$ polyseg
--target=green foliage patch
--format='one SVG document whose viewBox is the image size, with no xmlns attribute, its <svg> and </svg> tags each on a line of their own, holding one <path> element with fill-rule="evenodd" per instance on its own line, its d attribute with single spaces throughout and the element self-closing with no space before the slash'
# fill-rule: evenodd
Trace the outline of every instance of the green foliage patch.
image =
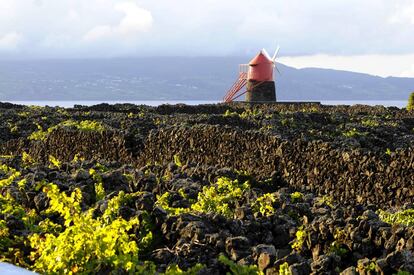
<svg viewBox="0 0 414 275">
<path fill-rule="evenodd" d="M 408 226 L 414 226 L 414 209 L 409 209 L 405 210 L 399 211 L 393 213 L 386 211 L 380 210 L 378 211 L 379 217 L 381 220 L 389 224 L 398 224 Z"/>
<path fill-rule="evenodd" d="M 63 126 L 70 127 L 74 127 L 81 131 L 88 132 L 101 132 L 105 131 L 106 128 L 105 127 L 101 122 L 95 121 L 86 120 L 78 122 L 76 121 L 69 120 L 60 125 Z"/>
<path fill-rule="evenodd" d="M 379 126 L 379 124 L 380 126 L 379 121 L 372 119 L 364 119 L 364 121 L 363 119 L 361 123 L 363 123 L 361 124 L 367 127 L 372 127 L 374 128 Z"/>
<path fill-rule="evenodd" d="M 175 208 L 170 206 L 169 197 L 170 199 L 170 194 L 169 192 L 165 192 L 163 195 L 159 196 L 157 194 L 157 198 L 156 205 L 157 205 L 161 207 L 170 214 L 175 216 L 178 215 L 185 213 L 187 213 L 192 209 L 186 208 Z"/>
<path fill-rule="evenodd" d="M 270 216 L 275 212 L 274 205 L 275 201 L 276 203 L 276 198 L 274 194 L 270 193 L 267 193 L 257 199 L 253 204 L 252 208 L 254 212 L 263 214 L 261 215 L 264 216 Z"/>
<path fill-rule="evenodd" d="M 0 188 L 3 187 L 7 186 L 13 183 L 17 178 L 21 176 L 21 173 L 10 167 L 7 167 L 9 166 L 2 164 L 4 165 L 0 165 L 0 173 L 4 175 L 0 180 Z"/>
<path fill-rule="evenodd" d="M 296 234 L 296 238 L 294 242 L 293 242 L 291 246 L 292 248 L 293 249 L 299 252 L 302 251 L 305 241 L 308 236 L 308 235 L 304 228 L 302 227 L 301 227 L 297 230 Z"/>
<path fill-rule="evenodd" d="M 222 177 L 217 180 L 216 184 L 209 187 L 203 187 L 203 191 L 198 194 L 198 199 L 196 203 L 191 206 L 192 210 L 203 213 L 217 213 L 227 217 L 233 217 L 234 211 L 238 206 L 238 202 L 243 196 L 243 192 L 250 188 L 249 182 L 239 183 L 239 180 L 232 180 L 226 177 Z"/>
<path fill-rule="evenodd" d="M 264 273 L 258 269 L 259 268 L 255 265 L 239 265 L 235 263 L 222 254 L 219 257 L 219 261 L 223 264 L 229 267 L 231 273 L 227 273 L 227 275 L 232 275 L 230 274 L 237 275 L 264 275 Z"/>
<path fill-rule="evenodd" d="M 300 192 L 295 192 L 291 194 L 290 197 L 292 202 L 298 202 L 303 200 L 303 194 Z"/>
<path fill-rule="evenodd" d="M 347 137 L 348 138 L 354 138 L 356 137 L 365 135 L 366 134 L 359 132 L 356 128 L 352 128 L 354 129 L 351 129 L 347 131 L 343 132 L 343 136 Z"/>
<path fill-rule="evenodd" d="M 96 201 L 98 201 L 104 199 L 106 195 L 105 188 L 104 190 L 103 184 L 102 177 L 95 169 L 91 168 L 89 171 L 89 173 L 95 181 L 95 189 Z"/>
<path fill-rule="evenodd" d="M 105 131 L 106 127 L 100 122 L 87 120 L 79 121 L 68 120 L 60 123 L 45 130 L 38 124 L 36 124 L 38 129 L 38 131 L 33 132 L 28 138 L 29 140 L 33 140 L 42 141 L 46 139 L 50 133 L 59 128 L 65 128 L 63 127 L 71 128 L 75 128 L 80 131 L 87 132 L 101 132 Z"/>
<path fill-rule="evenodd" d="M 328 206 L 328 207 L 333 208 L 334 204 L 333 206 L 333 198 L 330 196 L 325 195 L 325 196 L 320 197 L 316 199 L 317 201 L 317 203 Z"/>
<path fill-rule="evenodd" d="M 180 159 L 179 155 L 174 155 L 174 162 L 178 167 L 182 167 L 183 165 Z"/>
<path fill-rule="evenodd" d="M 283 264 L 279 266 L 279 275 L 292 275 L 292 273 L 289 267 L 289 264 L 287 262 L 283 263 Z"/>
<path fill-rule="evenodd" d="M 226 110 L 225 114 L 224 112 L 224 117 L 231 117 L 233 116 L 242 118 L 240 119 L 245 119 L 254 118 L 260 116 L 263 114 L 261 110 L 257 109 L 247 109 L 240 114 L 236 112 L 231 112 L 230 110 Z"/>
<path fill-rule="evenodd" d="M 409 97 L 408 103 L 407 106 L 407 110 L 412 111 L 414 110 L 414 92 L 412 92 Z"/>
<path fill-rule="evenodd" d="M 191 268 L 186 271 L 184 271 L 177 266 L 179 265 L 177 265 L 173 264 L 175 265 L 170 265 L 167 269 L 165 273 L 165 275 L 198 275 L 200 271 L 204 268 L 204 266 L 200 264 L 196 264 L 195 266 Z"/>
<path fill-rule="evenodd" d="M 81 191 L 77 188 L 69 196 L 59 191 L 57 185 L 49 184 L 44 190 L 50 200 L 50 207 L 47 212 L 57 212 L 64 220 L 65 231 L 58 233 L 34 234 L 29 238 L 33 251 L 30 256 L 35 262 L 34 266 L 35 270 L 46 273 L 96 273 L 104 266 L 114 270 L 122 269 L 131 272 L 142 271 L 142 267 L 138 259 L 138 243 L 134 234 L 130 233 L 132 228 L 139 226 L 138 218 L 126 220 L 115 215 L 126 196 L 121 192 L 108 202 L 108 206 L 103 215 L 97 218 L 92 218 L 92 209 L 82 213 L 80 205 L 82 198 Z"/>
</svg>

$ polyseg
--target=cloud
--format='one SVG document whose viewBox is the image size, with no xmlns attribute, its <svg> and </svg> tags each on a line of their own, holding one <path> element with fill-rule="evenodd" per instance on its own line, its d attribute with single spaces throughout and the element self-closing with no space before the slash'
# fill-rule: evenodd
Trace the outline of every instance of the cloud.
<svg viewBox="0 0 414 275">
<path fill-rule="evenodd" d="M 103 26 L 97 26 L 93 28 L 84 35 L 83 39 L 86 41 L 95 41 L 100 39 L 107 38 L 114 34 L 114 30 L 111 26 L 105 25 L 101 25 Z"/>
<path fill-rule="evenodd" d="M 330 1 L 322 0 L 255 0 L 205 0 L 201 1 L 187 0 L 90 0 L 0 0 L 0 38 L 11 33 L 19 34 L 20 38 L 13 52 L 0 53 L 0 59 L 12 56 L 20 58 L 70 58 L 127 56 L 144 55 L 174 55 L 251 56 L 264 47 L 272 50 L 276 44 L 281 44 L 281 55 L 294 56 L 322 54 L 335 56 L 382 55 L 402 55 L 414 53 L 414 0 L 334 0 Z M 410 68 L 404 65 L 401 72 Z"/>
<path fill-rule="evenodd" d="M 120 33 L 124 35 L 128 35 L 140 32 L 148 31 L 151 27 L 153 22 L 153 18 L 151 12 L 142 8 L 135 4 L 130 2 L 120 3 L 115 5 L 115 10 L 125 13 L 125 17 L 121 20 L 120 24 L 115 29 Z"/>
<path fill-rule="evenodd" d="M 71 42 L 74 38 L 72 36 L 65 34 L 52 34 L 47 36 L 42 40 L 41 45 L 42 48 L 47 48 L 52 49 L 50 48 L 59 49 L 65 49 Z"/>
<path fill-rule="evenodd" d="M 76 10 L 72 9 L 67 13 L 67 19 L 70 21 L 76 21 L 80 19 L 80 15 L 79 14 Z"/>
<path fill-rule="evenodd" d="M 147 32 L 151 27 L 153 23 L 153 18 L 151 12 L 140 7 L 136 4 L 131 2 L 122 2 L 114 5 L 114 10 L 120 12 L 125 15 L 117 25 L 102 25 L 94 27 L 84 35 L 83 39 L 86 41 L 93 41 L 115 37 L 132 38 L 136 35 L 142 32 Z"/>
<path fill-rule="evenodd" d="M 15 32 L 11 32 L 1 36 L 0 37 L 0 50 L 13 50 L 17 48 L 18 44 L 22 41 L 22 37 L 19 33 Z"/>
<path fill-rule="evenodd" d="M 403 2 L 405 3 L 397 3 L 394 11 L 391 15 L 388 20 L 391 24 L 409 24 L 414 25 L 414 1 L 410 0 L 406 1 Z"/>
<path fill-rule="evenodd" d="M 414 77 L 414 60 L 411 61 L 413 62 L 410 67 L 403 71 L 399 76 L 402 77 Z"/>
<path fill-rule="evenodd" d="M 43 1 L 41 0 L 33 0 L 33 4 L 37 6 L 42 6 L 43 5 Z"/>
</svg>

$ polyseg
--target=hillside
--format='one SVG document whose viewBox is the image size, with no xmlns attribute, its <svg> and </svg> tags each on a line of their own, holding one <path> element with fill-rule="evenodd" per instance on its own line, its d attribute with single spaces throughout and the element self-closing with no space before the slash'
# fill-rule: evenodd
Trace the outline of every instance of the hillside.
<svg viewBox="0 0 414 275">
<path fill-rule="evenodd" d="M 151 58 L 84 60 L 3 61 L 0 62 L 0 100 L 4 101 L 19 100 L 220 100 L 236 78 L 238 63 L 245 63 L 250 58 L 234 57 L 196 57 L 192 58 L 172 57 L 157 57 Z M 314 68 L 304 69 L 295 69 L 279 63 L 279 70 L 281 74 L 277 76 L 278 99 L 287 100 L 406 100 L 409 94 L 414 88 L 414 79 L 408 78 L 384 78 L 358 73 Z"/>
</svg>

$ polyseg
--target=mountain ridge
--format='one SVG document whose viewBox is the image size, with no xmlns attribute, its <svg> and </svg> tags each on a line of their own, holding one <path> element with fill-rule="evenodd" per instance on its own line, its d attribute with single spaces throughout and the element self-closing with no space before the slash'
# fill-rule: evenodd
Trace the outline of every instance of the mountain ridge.
<svg viewBox="0 0 414 275">
<path fill-rule="evenodd" d="M 157 100 L 221 100 L 236 79 L 238 71 L 238 65 L 247 62 L 250 58 L 242 57 L 147 57 L 145 58 L 133 58 L 58 60 L 0 61 L 0 100 Z M 414 87 L 414 78 L 383 77 L 348 71 L 318 68 L 309 68 L 297 69 L 279 63 L 278 68 L 281 73 L 276 73 L 277 93 L 278 100 L 406 100 Z"/>
</svg>

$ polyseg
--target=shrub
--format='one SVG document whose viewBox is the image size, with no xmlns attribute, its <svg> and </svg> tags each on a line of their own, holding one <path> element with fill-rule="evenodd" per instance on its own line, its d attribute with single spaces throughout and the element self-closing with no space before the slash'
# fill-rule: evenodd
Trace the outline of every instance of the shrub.
<svg viewBox="0 0 414 275">
<path fill-rule="evenodd" d="M 182 167 L 183 165 L 180 159 L 179 155 L 174 155 L 174 157 L 173 157 L 175 165 L 179 166 L 177 167 Z"/>
<path fill-rule="evenodd" d="M 170 194 L 171 193 L 167 192 L 160 196 L 157 195 L 157 200 L 155 204 L 161 207 L 170 214 L 175 216 L 178 215 L 185 213 L 187 213 L 191 210 L 188 208 L 177 208 L 171 207 L 169 201 Z"/>
<path fill-rule="evenodd" d="M 191 268 L 186 271 L 184 271 L 181 269 L 175 264 L 168 267 L 165 273 L 165 275 L 196 275 L 200 274 L 200 272 L 204 267 L 204 266 L 200 264 L 196 264 L 195 266 Z"/>
<path fill-rule="evenodd" d="M 343 137 L 344 136 L 348 138 L 352 138 L 363 135 L 363 134 L 359 132 L 356 128 L 354 128 L 350 130 L 343 133 Z"/>
<path fill-rule="evenodd" d="M 35 161 L 28 153 L 24 152 L 22 154 L 22 160 L 24 165 L 28 165 L 35 164 Z"/>
<path fill-rule="evenodd" d="M 56 168 L 60 169 L 61 167 L 61 163 L 58 159 L 51 155 L 49 155 L 48 159 L 50 164 L 49 166 L 52 170 L 52 168 Z"/>
<path fill-rule="evenodd" d="M 88 132 L 102 132 L 106 129 L 104 125 L 100 122 L 96 121 L 85 120 L 80 122 L 71 120 L 67 120 L 60 123 L 45 130 L 38 124 L 36 124 L 38 129 L 38 131 L 33 132 L 28 138 L 29 140 L 33 140 L 42 141 L 46 139 L 50 133 L 59 128 L 65 127 L 74 128 L 75 128 L 81 131 Z"/>
<path fill-rule="evenodd" d="M 341 244 L 341 243 L 337 241 L 333 241 L 330 246 L 330 251 L 341 257 L 341 256 L 345 256 L 348 252 L 348 251 L 345 247 L 345 246 Z"/>
<path fill-rule="evenodd" d="M 372 119 L 363 119 L 365 120 L 361 120 L 363 121 L 361 122 L 363 126 L 370 127 L 378 127 L 380 125 L 379 121 Z"/>
<path fill-rule="evenodd" d="M 34 250 L 31 254 L 35 270 L 45 273 L 97 273 L 103 268 L 109 268 L 113 270 L 124 270 L 131 272 L 143 273 L 144 268 L 138 261 L 138 246 L 135 235 L 128 233 L 131 229 L 138 226 L 139 222 L 137 217 L 128 221 L 120 217 L 116 218 L 119 207 L 129 197 L 122 192 L 108 202 L 108 206 L 101 218 L 92 218 L 92 210 L 82 213 L 80 205 L 82 198 L 81 191 L 77 189 L 69 196 L 59 192 L 57 185 L 50 184 L 44 190 L 50 200 L 50 207 L 47 212 L 57 212 L 63 217 L 65 230 L 59 234 L 48 233 L 43 235 L 35 234 L 29 237 L 30 243 Z"/>
<path fill-rule="evenodd" d="M 303 227 L 300 227 L 296 233 L 296 238 L 292 245 L 291 244 L 292 249 L 293 249 L 299 252 L 302 250 L 304 243 L 307 237 L 307 233 L 304 229 Z"/>
<path fill-rule="evenodd" d="M 258 212 L 262 214 L 262 216 L 271 216 L 275 211 L 273 205 L 276 201 L 276 197 L 272 194 L 271 193 L 267 193 L 260 197 L 254 202 L 252 207 L 254 212 L 258 213 Z"/>
<path fill-rule="evenodd" d="M 370 261 L 366 263 L 359 263 L 357 267 L 357 272 L 358 270 L 359 274 L 367 274 L 374 273 L 377 265 L 375 261 Z"/>
<path fill-rule="evenodd" d="M 412 92 L 409 98 L 407 106 L 407 110 L 412 111 L 414 110 L 414 92 Z"/>
<path fill-rule="evenodd" d="M 44 131 L 42 127 L 38 124 L 36 124 L 36 125 L 38 129 L 37 131 L 31 133 L 31 135 L 27 138 L 30 140 L 42 141 L 46 139 L 49 133 L 48 131 Z"/>
<path fill-rule="evenodd" d="M 18 220 L 22 221 L 24 226 L 21 230 L 25 232 L 30 232 L 35 230 L 35 223 L 39 221 L 39 216 L 37 215 L 35 210 L 25 210 L 12 196 L 9 192 L 5 191 L 6 192 L 0 192 L 0 261 L 10 262 L 21 266 L 28 267 L 28 265 L 25 261 L 22 249 L 25 245 L 26 238 L 22 235 L 16 233 L 15 228 L 9 229 L 5 217 L 13 217 Z M 21 173 L 5 165 L 0 165 L 0 188 L 5 187 L 14 183 L 20 175 Z M 18 182 L 18 186 L 21 187 L 27 182 L 23 179 Z"/>
<path fill-rule="evenodd" d="M 238 204 L 238 200 L 242 198 L 243 192 L 250 188 L 249 182 L 247 182 L 240 184 L 238 180 L 232 180 L 225 177 L 220 177 L 215 185 L 208 187 L 203 187 L 203 191 L 198 194 L 198 199 L 197 203 L 193 204 L 191 208 L 197 212 L 208 213 L 217 213 L 227 217 L 233 217 L 234 213 L 234 210 Z"/>
<path fill-rule="evenodd" d="M 292 202 L 296 202 L 304 200 L 303 199 L 303 194 L 300 192 L 295 192 L 291 194 L 290 197 Z"/>
<path fill-rule="evenodd" d="M 106 194 L 105 190 L 103 186 L 102 176 L 101 175 L 97 173 L 95 169 L 91 168 L 89 171 L 89 173 L 95 181 L 94 187 L 95 191 L 95 197 L 96 201 L 99 201 L 105 198 Z"/>
<path fill-rule="evenodd" d="M 264 273 L 258 269 L 258 267 L 254 265 L 239 265 L 235 263 L 222 254 L 219 257 L 219 261 L 223 264 L 229 267 L 229 268 L 232 273 L 227 273 L 228 275 L 232 274 L 243 275 L 263 275 Z"/>
<path fill-rule="evenodd" d="M 238 116 L 239 114 L 236 112 L 231 112 L 230 110 L 226 110 L 225 115 L 224 113 L 224 117 Z"/>
<path fill-rule="evenodd" d="M 333 208 L 334 204 L 333 206 L 333 197 L 325 195 L 324 196 L 317 198 L 316 197 L 317 203 L 326 205 L 331 208 Z"/>
<path fill-rule="evenodd" d="M 21 176 L 21 173 L 12 168 L 5 165 L 0 165 L 0 173 L 5 175 L 3 178 L 3 175 L 0 179 L 0 188 L 3 187 L 7 186 L 11 184 L 18 178 Z"/>
<path fill-rule="evenodd" d="M 289 264 L 287 262 L 283 263 L 283 264 L 279 266 L 279 275 L 292 275 L 292 273 L 289 267 Z"/>
<path fill-rule="evenodd" d="M 48 131 L 49 133 L 55 129 L 64 127 L 75 128 L 81 131 L 88 132 L 102 132 L 105 130 L 105 126 L 100 122 L 96 121 L 92 121 L 88 120 L 80 121 L 66 120 L 53 127 L 49 128 Z"/>
<path fill-rule="evenodd" d="M 262 115 L 262 112 L 261 111 L 257 109 L 251 110 L 252 109 L 249 109 L 245 110 L 242 114 L 241 112 L 240 117 L 244 119 L 248 118 L 252 118 Z"/>
<path fill-rule="evenodd" d="M 105 129 L 104 125 L 101 123 L 96 121 L 84 120 L 86 121 L 75 122 L 71 121 L 67 121 L 65 126 L 73 126 L 77 128 L 77 129 L 81 131 L 92 132 L 103 132 Z"/>
<path fill-rule="evenodd" d="M 408 226 L 414 226 L 414 209 L 409 209 L 407 210 L 399 211 L 394 213 L 386 212 L 388 211 L 379 210 L 379 218 L 383 221 L 389 224 L 398 224 Z"/>
</svg>

